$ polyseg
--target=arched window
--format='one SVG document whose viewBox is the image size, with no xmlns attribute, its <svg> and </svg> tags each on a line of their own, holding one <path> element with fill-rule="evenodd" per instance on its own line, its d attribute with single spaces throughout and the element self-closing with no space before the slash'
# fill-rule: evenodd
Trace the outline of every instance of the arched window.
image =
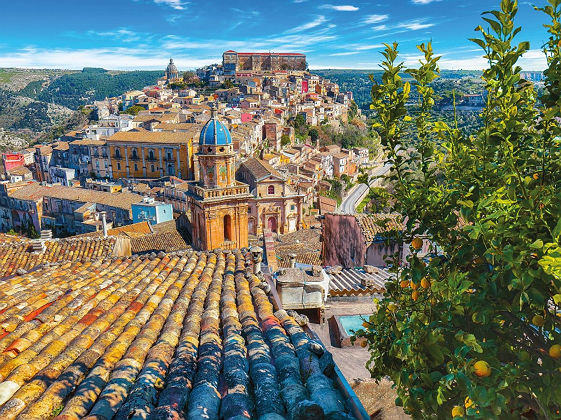
<svg viewBox="0 0 561 420">
<path fill-rule="evenodd" d="M 154 165 L 151 165 L 151 172 L 155 172 L 155 168 Z"/>
<path fill-rule="evenodd" d="M 268 186 L 268 193 L 269 195 L 273 195 L 275 193 L 275 189 L 273 185 L 269 185 L 271 186 Z"/>
<path fill-rule="evenodd" d="M 154 150 L 149 150 L 149 160 L 155 160 L 155 157 Z"/>
<path fill-rule="evenodd" d="M 138 159 L 137 149 L 135 148 L 133 148 L 132 151 L 132 159 Z"/>
<path fill-rule="evenodd" d="M 225 215 L 223 220 L 224 236 L 224 240 L 227 241 L 231 241 L 232 239 L 232 229 L 231 216 L 229 215 Z"/>
<path fill-rule="evenodd" d="M 115 156 L 116 158 L 120 158 L 121 157 L 120 153 L 120 149 L 118 148 L 119 147 L 115 148 Z"/>
</svg>

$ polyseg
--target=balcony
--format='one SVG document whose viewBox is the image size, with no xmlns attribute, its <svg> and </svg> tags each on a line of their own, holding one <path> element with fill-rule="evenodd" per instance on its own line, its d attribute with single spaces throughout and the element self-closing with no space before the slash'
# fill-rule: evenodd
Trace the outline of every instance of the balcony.
<svg viewBox="0 0 561 420">
<path fill-rule="evenodd" d="M 173 156 L 167 156 L 163 159 L 167 162 L 175 162 L 175 158 L 174 160 Z"/>
<path fill-rule="evenodd" d="M 135 161 L 139 161 L 140 159 L 141 158 L 137 155 L 133 155 L 129 157 L 130 160 Z"/>
</svg>

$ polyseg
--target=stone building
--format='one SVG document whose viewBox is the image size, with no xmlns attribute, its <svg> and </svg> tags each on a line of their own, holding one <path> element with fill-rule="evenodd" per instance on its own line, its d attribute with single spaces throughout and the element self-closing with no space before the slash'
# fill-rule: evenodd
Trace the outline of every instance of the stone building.
<svg viewBox="0 0 561 420">
<path fill-rule="evenodd" d="M 213 110 L 211 118 L 201 131 L 199 139 L 199 150 L 197 155 L 199 166 L 199 182 L 189 184 L 187 195 L 191 218 L 191 234 L 194 247 L 203 250 L 244 248 L 248 246 L 248 201 L 251 197 L 248 185 L 237 181 L 235 175 L 235 154 L 233 149 L 231 136 L 226 126 L 218 120 Z"/>
<path fill-rule="evenodd" d="M 249 185 L 252 197 L 249 201 L 248 228 L 250 234 L 260 235 L 265 228 L 277 233 L 286 234 L 300 229 L 302 220 L 302 208 L 304 196 L 296 193 L 288 184 L 282 175 L 266 162 L 255 158 L 250 158 L 241 164 L 235 176 L 238 180 Z"/>
<path fill-rule="evenodd" d="M 172 58 L 170 58 L 170 61 L 166 69 L 165 73 L 165 77 L 167 81 L 171 81 L 175 80 L 179 78 L 179 73 L 177 68 L 174 63 Z"/>
<path fill-rule="evenodd" d="M 295 53 L 273 53 L 269 52 L 263 53 L 239 53 L 235 51 L 229 50 L 223 53 L 223 69 L 225 75 L 233 75 L 237 72 L 244 71 L 305 71 L 307 67 L 306 58 L 305 54 Z"/>
</svg>

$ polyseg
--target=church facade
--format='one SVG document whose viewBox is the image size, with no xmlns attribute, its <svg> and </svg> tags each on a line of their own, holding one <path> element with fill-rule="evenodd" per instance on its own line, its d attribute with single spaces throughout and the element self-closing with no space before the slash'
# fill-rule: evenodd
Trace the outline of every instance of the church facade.
<svg viewBox="0 0 561 420">
<path fill-rule="evenodd" d="M 211 118 L 201 131 L 199 139 L 199 150 L 197 154 L 199 165 L 199 181 L 188 186 L 188 201 L 191 217 L 191 230 L 193 246 L 201 250 L 228 249 L 248 247 L 248 200 L 252 197 L 247 184 L 237 181 L 235 175 L 235 154 L 233 149 L 231 136 L 226 126 L 220 122 L 213 111 Z"/>
</svg>

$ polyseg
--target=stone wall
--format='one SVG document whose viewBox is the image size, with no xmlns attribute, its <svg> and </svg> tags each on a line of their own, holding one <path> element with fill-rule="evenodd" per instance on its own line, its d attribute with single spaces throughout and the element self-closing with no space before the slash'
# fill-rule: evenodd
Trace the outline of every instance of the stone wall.
<svg viewBox="0 0 561 420">
<path fill-rule="evenodd" d="M 354 216 L 350 215 L 331 214 L 327 214 L 322 221 L 322 235 L 323 239 L 322 244 L 323 266 L 330 266 L 340 265 L 346 268 L 361 267 L 365 264 L 366 246 L 359 226 Z"/>
</svg>

